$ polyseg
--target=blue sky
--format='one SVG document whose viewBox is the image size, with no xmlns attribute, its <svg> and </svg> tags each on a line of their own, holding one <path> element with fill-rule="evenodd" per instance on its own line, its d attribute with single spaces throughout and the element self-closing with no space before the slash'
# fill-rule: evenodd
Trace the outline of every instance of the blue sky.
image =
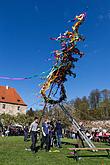
<svg viewBox="0 0 110 165">
<path fill-rule="evenodd" d="M 110 89 L 110 75 L 109 77 L 110 69 L 110 40 L 110 0 L 97 0 L 93 1 L 81 0 L 54 0 L 56 1 L 48 0 L 44 1 L 44 0 L 4 0 L 0 2 L 0 76 L 19 77 L 25 77 L 31 75 L 38 74 L 51 68 L 52 62 L 47 60 L 50 56 L 50 52 L 58 48 L 58 44 L 54 41 L 49 40 L 50 37 L 55 37 L 59 35 L 59 33 L 71 28 L 71 24 L 68 24 L 67 21 L 83 11 L 84 11 L 88 5 L 87 18 L 84 24 L 80 28 L 80 33 L 86 36 L 85 42 L 79 43 L 79 47 L 85 52 L 85 57 L 80 60 L 76 65 L 75 71 L 77 75 L 76 79 L 70 78 L 66 84 L 67 93 L 68 99 L 73 99 L 77 97 L 88 96 L 89 92 L 93 89 L 103 89 L 107 88 Z M 20 94 L 29 107 L 33 106 L 35 108 L 39 108 L 37 94 L 40 89 L 38 85 L 42 81 L 38 78 L 34 78 L 34 79 L 22 81 L 14 81 L 0 80 L 0 85 L 8 85 L 17 89 Z"/>
</svg>

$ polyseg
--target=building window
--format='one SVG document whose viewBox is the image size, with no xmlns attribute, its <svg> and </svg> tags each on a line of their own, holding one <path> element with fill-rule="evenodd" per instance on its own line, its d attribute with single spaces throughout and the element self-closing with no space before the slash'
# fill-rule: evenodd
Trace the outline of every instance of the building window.
<svg viewBox="0 0 110 165">
<path fill-rule="evenodd" d="M 3 103 L 2 108 L 5 109 L 5 104 L 4 105 Z"/>
<path fill-rule="evenodd" d="M 18 106 L 17 108 L 18 112 L 20 110 L 20 106 Z"/>
<path fill-rule="evenodd" d="M 2 99 L 5 99 L 5 97 L 2 97 Z"/>
</svg>

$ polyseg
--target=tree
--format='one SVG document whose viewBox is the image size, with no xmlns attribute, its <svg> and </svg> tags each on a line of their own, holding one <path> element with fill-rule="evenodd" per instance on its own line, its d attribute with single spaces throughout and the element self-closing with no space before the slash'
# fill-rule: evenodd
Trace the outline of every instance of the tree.
<svg viewBox="0 0 110 165">
<path fill-rule="evenodd" d="M 97 89 L 93 90 L 92 90 L 89 97 L 90 107 L 91 109 L 95 109 L 99 107 L 100 103 L 100 91 Z"/>
<path fill-rule="evenodd" d="M 69 127 L 70 126 L 70 122 L 69 121 L 68 116 L 66 116 L 66 115 L 63 111 L 59 106 L 57 106 L 53 108 L 48 111 L 48 117 L 51 121 L 52 120 L 56 121 L 60 119 L 64 127 Z"/>
<path fill-rule="evenodd" d="M 104 101 L 105 100 L 109 100 L 110 98 L 110 90 L 106 89 L 105 89 L 101 91 L 101 95 Z"/>
<path fill-rule="evenodd" d="M 74 102 L 74 106 L 76 110 L 76 113 L 75 113 L 77 117 L 78 118 L 84 120 L 88 119 L 88 114 L 89 110 L 88 112 L 89 106 L 89 102 L 86 96 L 85 96 L 81 99 L 77 98 Z"/>
<path fill-rule="evenodd" d="M 30 116 L 34 116 L 35 113 L 34 112 L 32 108 L 31 108 L 27 111 L 26 115 Z"/>
</svg>

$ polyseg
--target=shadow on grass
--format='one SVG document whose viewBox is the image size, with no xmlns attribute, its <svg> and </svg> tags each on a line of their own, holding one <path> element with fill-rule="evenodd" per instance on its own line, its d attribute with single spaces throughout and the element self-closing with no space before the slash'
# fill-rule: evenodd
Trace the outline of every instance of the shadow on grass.
<svg viewBox="0 0 110 165">
<path fill-rule="evenodd" d="M 79 144 L 75 143 L 67 142 L 62 142 L 62 144 L 67 145 L 77 146 Z M 76 146 L 76 148 L 77 148 L 77 147 Z"/>
<path fill-rule="evenodd" d="M 92 157 L 96 158 L 103 157 L 104 158 L 108 158 L 108 155 L 78 155 L 78 157 L 82 157 L 82 158 L 87 157 L 94 158 Z M 74 156 L 66 156 L 69 158 L 74 158 Z"/>
<path fill-rule="evenodd" d="M 35 152 L 38 152 L 40 150 L 40 146 L 38 146 L 35 148 Z"/>
</svg>

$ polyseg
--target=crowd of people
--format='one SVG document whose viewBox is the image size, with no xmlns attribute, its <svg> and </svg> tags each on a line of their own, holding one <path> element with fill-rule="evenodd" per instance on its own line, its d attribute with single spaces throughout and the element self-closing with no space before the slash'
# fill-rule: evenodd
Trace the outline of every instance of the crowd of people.
<svg viewBox="0 0 110 165">
<path fill-rule="evenodd" d="M 41 131 L 42 135 L 41 138 L 40 149 L 44 149 L 48 152 L 51 152 L 51 147 L 56 146 L 54 147 L 62 148 L 61 140 L 62 136 L 62 125 L 60 120 L 59 120 L 55 122 L 51 121 L 47 119 L 44 119 L 42 122 Z M 37 117 L 35 117 L 33 122 L 31 124 L 29 128 L 27 127 L 29 126 L 25 126 L 24 131 L 24 141 L 27 141 L 28 140 L 28 136 L 30 133 L 31 137 L 31 141 L 32 143 L 30 148 L 32 152 L 36 152 L 36 147 L 37 139 L 40 134 L 39 122 Z"/>
<path fill-rule="evenodd" d="M 23 136 L 24 135 L 24 131 L 23 127 L 18 125 L 19 126 L 10 124 L 7 126 L 3 126 L 1 123 L 0 130 L 0 135 L 5 136 Z"/>
<path fill-rule="evenodd" d="M 100 127 L 98 128 L 93 128 L 89 129 L 91 128 L 87 129 L 86 127 L 84 128 L 83 129 L 87 137 L 91 140 L 95 142 L 105 142 L 110 143 L 110 131 L 108 129 L 104 129 Z M 73 130 L 75 129 L 69 129 L 71 130 L 67 130 L 66 134 L 68 138 L 75 139 L 77 139 L 77 131 Z"/>
</svg>

